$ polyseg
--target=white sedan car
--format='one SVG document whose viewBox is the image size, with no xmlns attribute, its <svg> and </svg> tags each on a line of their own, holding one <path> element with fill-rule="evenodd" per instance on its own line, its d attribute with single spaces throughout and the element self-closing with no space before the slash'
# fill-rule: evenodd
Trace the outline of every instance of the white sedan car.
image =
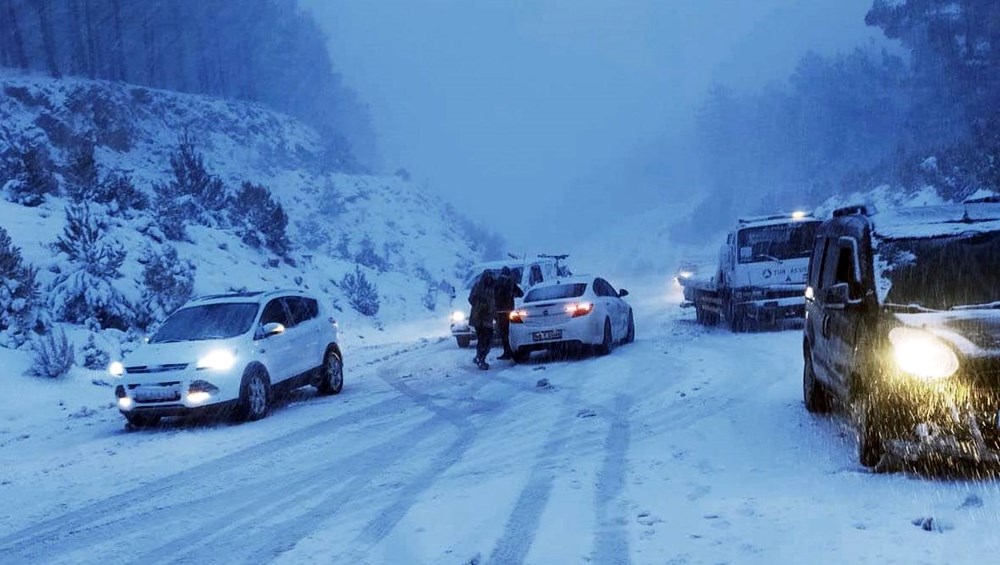
<svg viewBox="0 0 1000 565">
<path fill-rule="evenodd" d="M 527 293 L 520 308 L 511 313 L 510 341 L 515 353 L 515 361 L 522 362 L 527 360 L 531 352 L 562 346 L 596 346 L 599 353 L 609 354 L 616 344 L 634 341 L 635 332 L 633 312 L 628 303 L 622 299 L 629 294 L 625 289 L 617 291 L 605 279 L 597 277 L 575 276 L 537 285 Z"/>
</svg>

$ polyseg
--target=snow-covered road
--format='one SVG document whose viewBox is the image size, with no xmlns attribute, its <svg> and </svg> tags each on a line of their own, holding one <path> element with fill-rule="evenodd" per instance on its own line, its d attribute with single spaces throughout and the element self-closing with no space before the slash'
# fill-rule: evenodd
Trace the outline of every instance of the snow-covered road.
<svg viewBox="0 0 1000 565">
<path fill-rule="evenodd" d="M 801 334 L 796 331 L 735 335 L 694 325 L 691 314 L 653 293 L 634 293 L 639 339 L 608 356 L 558 360 L 537 354 L 529 365 L 511 366 L 498 361 L 486 374 L 472 368 L 471 353 L 444 339 L 349 350 L 346 391 L 339 397 L 316 397 L 310 389 L 298 392 L 263 421 L 239 425 L 220 423 L 169 424 L 159 429 L 125 434 L 120 417 L 108 406 L 75 418 L 63 413 L 39 416 L 33 430 L 13 429 L 25 420 L 5 419 L 0 438 L 0 563 L 182 562 L 458 563 L 957 562 L 992 559 L 1000 552 L 1000 489 L 994 480 L 902 474 L 871 475 L 856 464 L 852 437 L 837 418 L 807 415 L 801 403 Z M 928 530 L 913 524 L 930 517 Z"/>
</svg>

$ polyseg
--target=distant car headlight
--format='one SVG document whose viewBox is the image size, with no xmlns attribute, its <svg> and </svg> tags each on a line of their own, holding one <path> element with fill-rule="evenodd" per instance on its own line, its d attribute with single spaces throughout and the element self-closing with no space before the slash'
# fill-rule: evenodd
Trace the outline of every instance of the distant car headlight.
<svg viewBox="0 0 1000 565">
<path fill-rule="evenodd" d="M 108 366 L 108 371 L 111 376 L 117 377 L 121 377 L 124 375 L 125 371 L 124 367 L 122 363 L 118 361 L 114 361 Z"/>
<path fill-rule="evenodd" d="M 927 381 L 943 380 L 953 375 L 959 369 L 959 360 L 953 350 L 944 342 L 930 333 L 923 330 L 908 328 L 895 328 L 889 332 L 889 339 L 892 346 L 894 359 L 898 368 L 903 372 Z"/>
<path fill-rule="evenodd" d="M 466 319 L 466 314 L 461 311 L 454 311 L 451 315 L 451 321 L 454 323 L 463 323 Z"/>
<path fill-rule="evenodd" d="M 231 350 L 220 349 L 212 351 L 206 355 L 199 359 L 196 366 L 198 370 L 202 370 L 206 369 L 223 371 L 231 369 L 235 363 L 235 353 Z"/>
<path fill-rule="evenodd" d="M 681 272 L 677 273 L 677 277 L 681 279 L 688 279 L 694 276 L 694 272 L 687 270 L 684 271 L 679 271 Z"/>
</svg>

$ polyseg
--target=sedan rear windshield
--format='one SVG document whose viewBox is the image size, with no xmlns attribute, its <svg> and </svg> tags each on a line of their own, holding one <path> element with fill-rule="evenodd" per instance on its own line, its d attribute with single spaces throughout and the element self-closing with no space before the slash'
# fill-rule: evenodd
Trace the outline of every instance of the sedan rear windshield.
<svg viewBox="0 0 1000 565">
<path fill-rule="evenodd" d="M 577 298 L 583 295 L 587 287 L 586 283 L 575 283 L 573 284 L 563 284 L 538 288 L 530 291 L 525 298 L 525 303 L 572 298 Z"/>
<path fill-rule="evenodd" d="M 163 343 L 231 338 L 249 331 L 256 316 L 258 305 L 254 303 L 218 303 L 190 307 L 176 311 L 167 319 L 151 339 L 149 343 Z"/>
</svg>

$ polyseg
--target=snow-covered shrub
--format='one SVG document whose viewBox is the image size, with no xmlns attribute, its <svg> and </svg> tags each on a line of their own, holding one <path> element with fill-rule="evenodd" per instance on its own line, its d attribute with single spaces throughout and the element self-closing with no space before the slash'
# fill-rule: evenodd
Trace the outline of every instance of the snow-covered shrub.
<svg viewBox="0 0 1000 565">
<path fill-rule="evenodd" d="M 346 273 L 340 283 L 341 288 L 353 308 L 363 315 L 368 316 L 374 316 L 378 313 L 380 306 L 380 300 L 377 288 L 374 284 L 368 281 L 364 273 L 356 266 L 355 271 Z"/>
<path fill-rule="evenodd" d="M 186 226 L 190 221 L 191 197 L 180 193 L 175 183 L 158 183 L 153 186 L 155 192 L 154 209 L 157 225 L 167 239 L 175 241 L 183 241 L 188 240 Z"/>
<path fill-rule="evenodd" d="M 190 260 L 181 260 L 175 248 L 166 244 L 160 252 L 151 249 L 140 261 L 143 265 L 142 296 L 135 321 L 139 327 L 147 329 L 154 323 L 163 319 L 191 299 L 196 268 Z"/>
<path fill-rule="evenodd" d="M 426 309 L 430 311 L 435 311 L 437 306 L 437 295 L 438 291 L 436 285 L 428 285 L 424 295 L 421 298 L 421 302 Z"/>
<path fill-rule="evenodd" d="M 173 178 L 168 183 L 173 185 L 177 194 L 190 197 L 189 217 L 203 224 L 213 226 L 221 217 L 221 212 L 226 205 L 228 199 L 223 182 L 219 177 L 210 173 L 205 166 L 202 154 L 196 150 L 193 139 L 185 134 L 181 139 L 177 150 L 169 156 Z"/>
<path fill-rule="evenodd" d="M 34 359 L 31 370 L 34 375 L 42 377 L 55 379 L 65 375 L 73 365 L 75 361 L 75 352 L 64 331 L 60 329 L 38 337 L 33 342 Z"/>
<path fill-rule="evenodd" d="M 66 169 L 64 175 L 66 182 L 66 195 L 75 203 L 81 203 L 95 199 L 99 184 L 98 180 L 99 175 L 94 153 L 94 145 L 89 142 L 83 142 L 73 150 L 69 165 Z"/>
<path fill-rule="evenodd" d="M 50 293 L 50 302 L 55 319 L 75 323 L 84 323 L 91 319 L 95 319 L 101 328 L 126 329 L 130 318 L 130 306 L 112 281 L 121 277 L 120 269 L 126 257 L 125 249 L 118 243 L 107 240 L 107 225 L 93 214 L 87 205 L 67 207 L 66 212 L 67 224 L 53 246 L 54 250 L 66 256 L 73 266 L 73 270 L 60 274 L 55 280 Z"/>
<path fill-rule="evenodd" d="M 40 302 L 37 278 L 37 269 L 24 262 L 20 249 L 14 246 L 8 232 L 0 226 L 0 343 L 16 347 L 25 343 L 31 330 L 35 329 L 38 322 L 38 307 Z"/>
<path fill-rule="evenodd" d="M 90 334 L 81 352 L 84 359 L 83 365 L 88 369 L 95 370 L 102 370 L 107 368 L 110 363 L 110 353 L 99 347 L 93 334 Z"/>
<path fill-rule="evenodd" d="M 375 250 L 374 242 L 367 234 L 360 243 L 360 248 L 354 257 L 355 262 L 359 264 L 381 272 L 386 272 L 389 268 L 389 264 L 386 258 L 378 255 Z"/>
<path fill-rule="evenodd" d="M 107 175 L 99 186 L 93 197 L 95 202 L 108 205 L 110 213 L 115 214 L 124 213 L 130 210 L 146 210 L 151 206 L 148 196 L 136 187 L 131 177 L 123 173 L 114 172 Z"/>
<path fill-rule="evenodd" d="M 345 232 L 341 232 L 337 243 L 334 248 L 335 256 L 339 258 L 346 259 L 352 258 L 352 255 L 350 251 L 350 236 Z"/>
<path fill-rule="evenodd" d="M 287 255 L 290 245 L 287 233 L 288 217 L 280 203 L 276 202 L 266 187 L 245 181 L 232 199 L 229 207 L 230 221 L 235 227 L 243 242 L 254 248 L 265 247 L 281 257 Z"/>
<path fill-rule="evenodd" d="M 8 179 L 3 187 L 10 201 L 32 207 L 38 206 L 45 202 L 47 195 L 59 195 L 59 185 L 52 173 L 53 166 L 47 150 L 42 144 L 29 143 L 21 147 L 12 148 L 10 157 L 4 160 L 8 162 Z"/>
</svg>

